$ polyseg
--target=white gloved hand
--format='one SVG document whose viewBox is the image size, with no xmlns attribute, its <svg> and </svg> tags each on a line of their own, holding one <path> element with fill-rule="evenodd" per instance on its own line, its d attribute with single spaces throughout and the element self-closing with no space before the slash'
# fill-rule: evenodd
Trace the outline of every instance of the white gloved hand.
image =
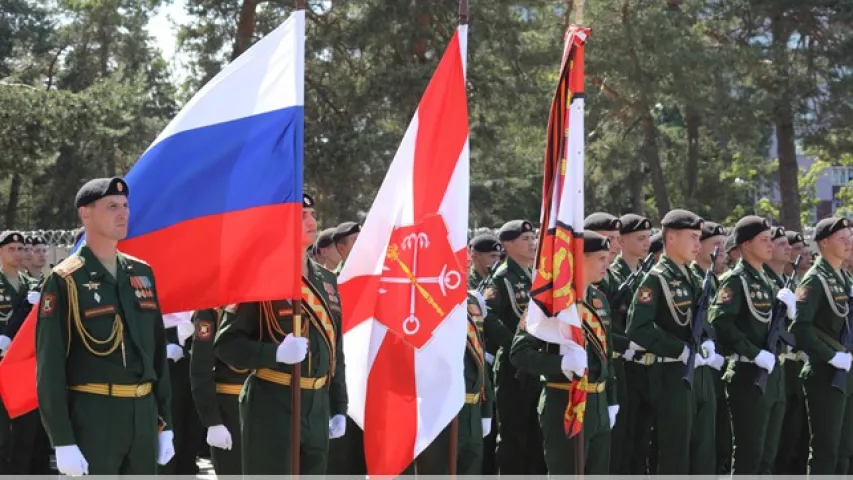
<svg viewBox="0 0 853 480">
<path fill-rule="evenodd" d="M 291 334 L 288 334 L 287 336 L 278 347 L 276 353 L 276 361 L 278 362 L 292 365 L 300 363 L 307 357 L 308 343 L 307 338 L 303 337 L 295 337 Z"/>
<path fill-rule="evenodd" d="M 616 420 L 619 410 L 619 406 L 617 405 L 610 405 L 612 406 L 608 406 L 608 411 L 610 423 L 610 427 L 612 430 L 615 425 L 616 421 Z"/>
<path fill-rule="evenodd" d="M 796 313 L 796 296 L 789 288 L 783 288 L 778 291 L 776 298 L 780 301 L 785 304 L 786 308 L 786 315 L 789 319 L 794 320 Z"/>
<path fill-rule="evenodd" d="M 809 357 L 806 353 L 801 351 L 800 354 L 801 357 L 803 362 L 807 362 L 809 361 Z"/>
<path fill-rule="evenodd" d="M 329 439 L 335 439 L 344 436 L 346 429 L 346 416 L 339 414 L 337 414 L 330 419 L 329 424 Z"/>
<path fill-rule="evenodd" d="M 776 359 L 770 352 L 765 350 L 761 350 L 758 355 L 754 359 L 754 363 L 761 368 L 765 369 L 769 375 L 773 371 L 775 367 Z"/>
<path fill-rule="evenodd" d="M 705 340 L 700 347 L 700 353 L 704 358 L 705 362 L 702 363 L 706 365 L 708 364 L 707 360 L 713 358 L 716 353 L 715 345 L 714 341 L 710 340 Z"/>
<path fill-rule="evenodd" d="M 210 446 L 224 450 L 231 450 L 233 445 L 231 435 L 228 428 L 221 424 L 219 425 L 214 425 L 208 428 L 207 431 L 206 441 Z"/>
<path fill-rule="evenodd" d="M 38 291 L 30 291 L 27 296 L 27 300 L 32 306 L 40 300 L 40 292 Z"/>
<path fill-rule="evenodd" d="M 644 352 L 645 348 L 639 345 L 632 341 L 630 342 L 629 343 L 629 349 L 632 350 L 640 352 Z"/>
<path fill-rule="evenodd" d="M 628 361 L 633 361 L 634 357 L 637 352 L 636 351 L 632 349 L 627 349 L 623 354 L 623 358 Z"/>
<path fill-rule="evenodd" d="M 677 359 L 682 362 L 683 362 L 686 366 L 689 359 L 690 349 L 686 346 L 685 345 L 681 354 Z"/>
<path fill-rule="evenodd" d="M 88 463 L 76 444 L 75 445 L 59 446 L 55 448 L 57 470 L 62 474 L 72 476 L 80 476 L 88 474 Z"/>
<path fill-rule="evenodd" d="M 849 371 L 851 367 L 851 354 L 844 352 L 837 352 L 834 356 L 829 362 L 832 366 L 840 370 Z"/>
<path fill-rule="evenodd" d="M 694 368 L 698 368 L 707 364 L 705 359 L 700 352 L 693 355 L 695 356 Z"/>
<path fill-rule="evenodd" d="M 484 353 L 485 360 L 489 365 L 493 365 L 495 360 L 495 356 L 487 352 Z"/>
<path fill-rule="evenodd" d="M 481 418 L 483 434 L 483 438 L 487 437 L 491 432 L 492 424 L 492 419 L 490 418 L 483 418 L 482 420 Z"/>
<path fill-rule="evenodd" d="M 157 463 L 162 466 L 166 465 L 171 460 L 175 453 L 173 442 L 174 435 L 171 430 L 161 431 L 158 437 L 158 454 Z"/>
<path fill-rule="evenodd" d="M 11 338 L 5 335 L 0 335 L 0 355 L 5 354 L 6 350 L 8 350 L 9 347 L 11 343 Z"/>
<path fill-rule="evenodd" d="M 567 378 L 572 379 L 574 375 L 583 376 L 584 372 L 587 367 L 587 358 L 586 353 L 580 346 L 569 348 L 568 352 L 562 357 L 561 365 L 561 369 Z"/>
<path fill-rule="evenodd" d="M 725 363 L 725 359 L 722 355 L 715 353 L 713 357 L 709 360 L 705 360 L 705 364 L 715 369 L 716 370 L 720 371 Z"/>
<path fill-rule="evenodd" d="M 168 359 L 176 362 L 183 358 L 184 356 L 183 350 L 181 346 L 177 344 L 169 343 L 166 347 L 166 354 Z"/>
</svg>

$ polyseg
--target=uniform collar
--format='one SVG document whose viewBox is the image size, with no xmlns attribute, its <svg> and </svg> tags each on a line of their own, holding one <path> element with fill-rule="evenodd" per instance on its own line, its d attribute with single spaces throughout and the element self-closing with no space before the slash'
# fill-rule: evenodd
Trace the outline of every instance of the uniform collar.
<svg viewBox="0 0 853 480">
<path fill-rule="evenodd" d="M 109 273 L 101 262 L 88 247 L 85 243 L 80 248 L 77 253 L 84 260 L 84 267 L 89 274 L 91 280 L 102 280 L 107 282 L 116 284 L 118 280 Z M 116 276 L 119 276 L 119 271 L 128 268 L 122 256 L 117 253 L 116 263 L 117 261 Z"/>
<path fill-rule="evenodd" d="M 509 257 L 507 257 L 506 262 L 509 270 L 514 271 L 517 275 L 522 276 L 531 281 L 531 273 L 526 269 Z"/>
</svg>

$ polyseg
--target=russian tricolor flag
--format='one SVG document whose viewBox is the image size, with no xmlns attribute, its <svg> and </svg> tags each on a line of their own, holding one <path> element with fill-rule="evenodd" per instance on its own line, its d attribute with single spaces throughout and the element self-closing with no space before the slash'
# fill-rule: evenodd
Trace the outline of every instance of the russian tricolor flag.
<svg viewBox="0 0 853 480">
<path fill-rule="evenodd" d="M 119 243 L 119 250 L 150 263 L 154 271 L 162 310 L 165 314 L 275 298 L 296 298 L 301 295 L 301 228 L 303 169 L 305 15 L 302 9 L 226 67 L 203 88 L 184 107 L 125 176 L 130 192 L 130 220 L 128 238 Z M 34 387 L 35 373 L 34 342 L 35 306 L 0 365 L 0 395 L 12 418 L 38 407 Z"/>
</svg>

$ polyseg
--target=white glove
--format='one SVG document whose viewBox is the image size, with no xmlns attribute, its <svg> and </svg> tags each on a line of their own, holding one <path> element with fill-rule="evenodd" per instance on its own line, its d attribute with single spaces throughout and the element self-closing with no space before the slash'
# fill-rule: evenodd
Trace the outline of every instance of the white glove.
<svg viewBox="0 0 853 480">
<path fill-rule="evenodd" d="M 769 352 L 765 350 L 761 350 L 757 356 L 754 359 L 755 364 L 761 368 L 765 369 L 769 375 L 773 371 L 776 362 L 776 358 Z"/>
<path fill-rule="evenodd" d="M 689 359 L 689 355 L 690 351 L 688 347 L 686 346 L 685 345 L 681 354 L 677 359 L 682 362 L 683 362 L 686 366 Z"/>
<path fill-rule="evenodd" d="M 486 361 L 489 365 L 493 365 L 495 360 L 495 356 L 487 352 L 485 352 L 484 355 Z"/>
<path fill-rule="evenodd" d="M 6 351 L 9 347 L 11 343 L 11 338 L 5 335 L 0 335 L 0 355 L 5 354 Z"/>
<path fill-rule="evenodd" d="M 700 355 L 702 355 L 706 361 L 702 363 L 706 365 L 708 364 L 707 360 L 713 358 L 716 353 L 714 341 L 710 340 L 705 340 L 700 347 Z"/>
<path fill-rule="evenodd" d="M 55 448 L 57 470 L 62 474 L 72 476 L 80 476 L 88 474 L 88 463 L 76 444 L 75 445 L 59 446 Z"/>
<path fill-rule="evenodd" d="M 167 358 L 172 361 L 176 362 L 184 357 L 183 349 L 180 345 L 169 343 L 171 344 L 167 344 L 166 349 Z"/>
<path fill-rule="evenodd" d="M 335 439 L 344 436 L 346 429 L 346 416 L 339 414 L 337 414 L 330 419 L 329 424 L 329 439 Z"/>
<path fill-rule="evenodd" d="M 636 351 L 632 349 L 627 349 L 623 354 L 623 358 L 628 361 L 632 361 L 634 357 L 637 352 Z"/>
<path fill-rule="evenodd" d="M 642 352 L 645 351 L 645 348 L 639 345 L 632 341 L 629 344 L 629 349 L 631 350 L 638 351 Z"/>
<path fill-rule="evenodd" d="M 231 450 L 233 445 L 231 435 L 227 428 L 223 424 L 211 426 L 207 430 L 207 435 L 206 440 L 209 445 L 224 450 Z"/>
<path fill-rule="evenodd" d="M 492 419 L 490 418 L 482 418 L 481 421 L 482 422 L 483 438 L 487 437 L 491 432 L 492 424 Z"/>
<path fill-rule="evenodd" d="M 162 466 L 166 465 L 171 460 L 175 453 L 173 442 L 174 433 L 171 430 L 161 431 L 158 437 L 158 456 L 157 463 Z"/>
<path fill-rule="evenodd" d="M 778 300 L 785 304 L 786 308 L 786 315 L 789 319 L 793 320 L 795 318 L 796 310 L 796 296 L 789 288 L 783 288 L 778 291 L 777 296 Z"/>
<path fill-rule="evenodd" d="M 707 364 L 705 359 L 702 355 L 701 353 L 697 353 L 693 355 L 695 356 L 695 359 L 694 368 L 698 368 Z"/>
<path fill-rule="evenodd" d="M 714 356 L 709 359 L 710 360 L 705 360 L 705 364 L 715 369 L 716 370 L 720 371 L 725 363 L 725 359 L 721 354 L 714 353 Z"/>
<path fill-rule="evenodd" d="M 38 291 L 30 291 L 27 296 L 27 300 L 32 306 L 40 300 L 40 292 Z"/>
<path fill-rule="evenodd" d="M 843 352 L 837 352 L 834 356 L 829 362 L 832 366 L 840 370 L 849 371 L 851 367 L 851 354 Z"/>
<path fill-rule="evenodd" d="M 808 362 L 809 360 L 809 359 L 808 355 L 804 352 L 800 352 L 801 357 L 803 362 Z"/>
<path fill-rule="evenodd" d="M 617 405 L 610 405 L 612 406 L 608 406 L 608 411 L 610 423 L 610 428 L 613 429 L 614 425 L 615 425 L 617 416 L 619 411 L 619 406 Z"/>
<path fill-rule="evenodd" d="M 574 375 L 583 376 L 584 372 L 587 367 L 587 358 L 586 353 L 580 346 L 569 348 L 568 352 L 562 357 L 561 365 L 561 369 L 567 378 L 572 379 Z"/>
<path fill-rule="evenodd" d="M 308 346 L 307 338 L 303 337 L 295 337 L 291 334 L 288 334 L 287 336 L 278 347 L 276 353 L 276 361 L 278 362 L 292 365 L 301 363 L 305 358 L 307 354 Z"/>
</svg>

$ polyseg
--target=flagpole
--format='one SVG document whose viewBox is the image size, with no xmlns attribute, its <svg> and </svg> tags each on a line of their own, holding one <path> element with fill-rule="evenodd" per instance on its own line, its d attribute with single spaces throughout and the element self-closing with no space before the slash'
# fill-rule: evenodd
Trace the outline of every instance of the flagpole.
<svg viewBox="0 0 853 480">
<path fill-rule="evenodd" d="M 290 456 L 291 466 L 291 474 L 294 478 L 298 477 L 300 470 L 301 415 L 301 363 L 293 365 L 291 377 L 291 430 L 290 434 L 291 448 Z M 303 335 L 302 328 L 302 304 L 301 295 L 298 296 L 292 300 L 293 322 L 293 335 L 300 338 Z M 305 0 L 296 0 L 296 10 L 305 10 Z M 302 265 L 300 265 L 299 272 L 300 277 L 299 282 L 301 283 L 301 277 Z M 300 257 L 304 259 L 305 255 L 303 247 Z"/>
</svg>

